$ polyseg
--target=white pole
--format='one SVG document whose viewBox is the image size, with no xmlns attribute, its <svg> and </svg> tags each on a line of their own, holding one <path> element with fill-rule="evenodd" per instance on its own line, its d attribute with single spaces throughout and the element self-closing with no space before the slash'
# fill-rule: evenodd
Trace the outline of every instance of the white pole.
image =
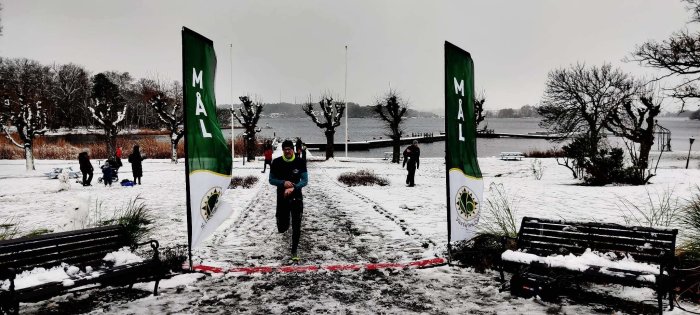
<svg viewBox="0 0 700 315">
<path fill-rule="evenodd" d="M 230 44 L 230 89 L 231 111 L 231 133 L 232 145 L 231 149 L 232 157 L 232 163 L 235 156 L 235 137 L 234 128 L 233 101 L 234 103 L 233 96 L 233 87 L 232 54 L 232 44 Z"/>
<path fill-rule="evenodd" d="M 345 49 L 345 89 L 344 94 L 345 94 L 344 98 L 346 107 L 345 108 L 346 113 L 345 114 L 345 156 L 347 159 L 348 155 L 348 121 L 349 109 L 349 105 L 347 97 L 347 48 L 348 46 L 346 44 Z"/>
</svg>

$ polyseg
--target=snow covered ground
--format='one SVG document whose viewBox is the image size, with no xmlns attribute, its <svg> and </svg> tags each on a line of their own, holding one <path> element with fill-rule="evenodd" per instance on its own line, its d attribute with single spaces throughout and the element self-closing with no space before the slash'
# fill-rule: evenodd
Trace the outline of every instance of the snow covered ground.
<svg viewBox="0 0 700 315">
<path fill-rule="evenodd" d="M 96 314 L 287 313 L 419 313 L 442 314 L 465 313 L 505 314 L 592 314 L 633 311 L 597 304 L 582 305 L 566 300 L 559 304 L 512 297 L 508 292 L 500 292 L 495 272 L 477 273 L 468 268 L 442 267 L 423 269 L 288 273 L 184 275 L 160 283 L 161 295 L 155 297 L 148 294 L 149 284 L 137 284 L 145 291 L 116 288 L 62 296 L 38 303 L 21 305 L 21 311 L 28 313 L 58 313 L 68 311 Z M 304 189 L 305 205 L 300 251 L 304 265 L 361 264 L 372 262 L 406 262 L 444 255 L 446 240 L 445 167 L 442 159 L 423 159 L 416 175 L 416 188 L 404 187 L 406 169 L 379 159 L 340 159 L 323 162 L 309 162 L 309 186 Z M 77 161 L 37 160 L 37 171 L 24 172 L 24 160 L 0 160 L 0 222 L 9 221 L 18 224 L 20 236 L 40 228 L 56 232 L 78 228 L 102 218 L 110 218 L 113 211 L 139 196 L 156 217 L 152 237 L 166 247 L 187 243 L 185 205 L 184 164 L 171 164 L 169 160 L 144 160 L 143 185 L 128 187 L 98 185 L 96 172 L 92 188 L 74 183 L 69 191 L 59 191 L 59 181 L 47 179 L 43 174 L 55 167 L 72 166 L 77 170 Z M 645 208 L 669 191 L 681 201 L 689 197 L 700 181 L 698 152 L 694 152 L 690 170 L 685 170 L 685 154 L 664 154 L 657 175 L 648 186 L 622 186 L 588 187 L 576 185 L 568 170 L 551 159 L 543 159 L 544 177 L 536 181 L 530 169 L 533 160 L 503 161 L 496 158 L 479 158 L 488 198 L 491 183 L 501 184 L 516 207 L 518 220 L 525 215 L 565 219 L 625 223 L 621 215 L 623 203 L 633 203 Z M 235 207 L 233 214 L 203 246 L 194 251 L 194 263 L 220 267 L 277 266 L 286 265 L 289 258 L 289 234 L 276 234 L 274 188 L 267 184 L 267 174 L 261 174 L 262 161 L 242 164 L 237 160 L 234 176 L 254 175 L 261 179 L 252 189 L 230 189 L 223 197 Z M 366 168 L 389 180 L 390 186 L 347 187 L 336 180 L 341 173 Z M 631 301 L 653 300 L 652 290 L 614 287 L 597 288 Z M 120 178 L 130 178 L 129 163 L 120 170 Z M 699 312 L 700 306 L 686 303 L 685 308 Z M 667 314 L 685 314 L 677 309 Z"/>
</svg>

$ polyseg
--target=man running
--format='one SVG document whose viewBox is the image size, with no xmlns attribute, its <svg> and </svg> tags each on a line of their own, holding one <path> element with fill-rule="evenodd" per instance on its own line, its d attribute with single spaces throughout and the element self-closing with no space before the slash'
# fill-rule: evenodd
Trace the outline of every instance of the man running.
<svg viewBox="0 0 700 315">
<path fill-rule="evenodd" d="M 287 231 L 289 227 L 291 214 L 292 236 L 292 261 L 296 262 L 300 259 L 297 251 L 298 247 L 303 209 L 303 204 L 302 187 L 306 186 L 308 181 L 308 177 L 305 160 L 295 155 L 294 146 L 293 141 L 286 140 L 282 143 L 283 155 L 273 160 L 270 168 L 269 183 L 273 185 L 277 186 L 277 202 L 276 215 L 278 232 L 283 233 Z"/>
</svg>

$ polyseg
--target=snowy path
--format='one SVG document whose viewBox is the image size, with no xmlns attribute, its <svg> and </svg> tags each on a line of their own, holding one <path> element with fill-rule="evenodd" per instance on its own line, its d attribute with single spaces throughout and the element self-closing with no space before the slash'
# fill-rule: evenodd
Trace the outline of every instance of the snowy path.
<svg viewBox="0 0 700 315">
<path fill-rule="evenodd" d="M 425 238 L 416 230 L 410 227 L 401 219 L 391 214 L 377 203 L 347 187 L 339 184 L 321 168 L 314 167 L 315 163 L 309 163 L 310 184 L 304 189 L 304 213 L 299 251 L 305 265 L 312 264 L 379 262 L 396 262 L 431 257 L 424 247 L 435 243 Z M 275 216 L 275 187 L 263 183 L 253 200 L 234 223 L 213 238 L 212 245 L 203 250 L 200 256 L 206 257 L 215 262 L 224 262 L 231 266 L 260 266 L 286 264 L 290 256 L 290 233 L 279 234 L 276 229 Z"/>
</svg>

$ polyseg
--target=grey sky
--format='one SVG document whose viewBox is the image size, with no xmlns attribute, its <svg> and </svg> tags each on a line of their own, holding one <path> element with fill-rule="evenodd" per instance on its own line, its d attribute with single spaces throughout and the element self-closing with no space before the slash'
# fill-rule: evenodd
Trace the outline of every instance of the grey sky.
<svg viewBox="0 0 700 315">
<path fill-rule="evenodd" d="M 339 98 L 343 98 L 345 65 L 344 45 L 348 44 L 348 100 L 365 105 L 371 104 L 391 87 L 399 92 L 415 109 L 441 112 L 443 107 L 443 42 L 447 40 L 470 52 L 475 62 L 476 89 L 487 92 L 486 110 L 538 103 L 541 98 L 547 73 L 552 69 L 578 62 L 599 65 L 606 61 L 638 75 L 653 75 L 652 70 L 621 62 L 636 46 L 649 39 L 663 40 L 673 32 L 688 26 L 689 14 L 680 0 L 651 0 L 407 1 L 258 1 L 120 1 L 68 0 L 57 1 L 13 0 L 2 2 L 3 35 L 0 39 L 0 56 L 33 58 L 43 63 L 78 63 L 95 72 L 110 70 L 128 71 L 136 76 L 181 81 L 181 26 L 186 26 L 214 40 L 219 63 L 217 77 L 217 99 L 219 103 L 230 103 L 230 42 L 233 47 L 233 97 L 247 94 L 269 102 L 303 102 L 310 93 L 315 100 L 326 90 Z"/>
</svg>

